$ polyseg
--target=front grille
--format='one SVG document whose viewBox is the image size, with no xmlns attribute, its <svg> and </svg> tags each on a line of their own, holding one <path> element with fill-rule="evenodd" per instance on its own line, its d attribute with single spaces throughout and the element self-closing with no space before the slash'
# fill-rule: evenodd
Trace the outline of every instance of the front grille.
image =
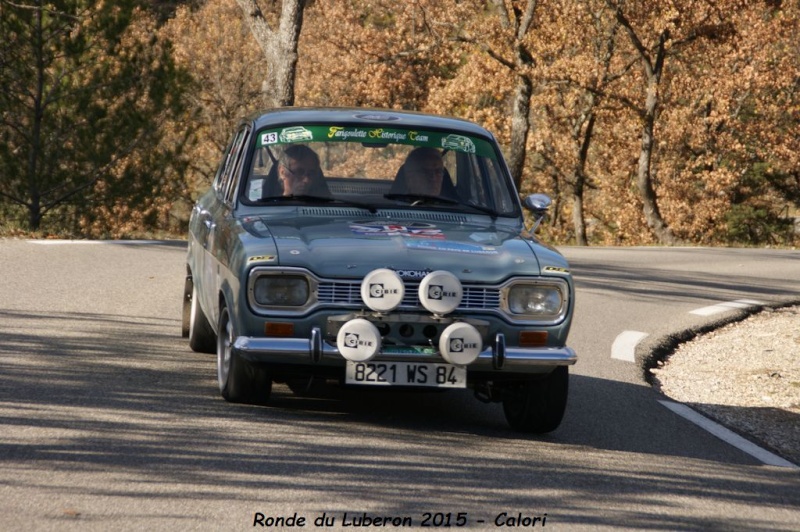
<svg viewBox="0 0 800 532">
<path fill-rule="evenodd" d="M 364 306 L 360 293 L 361 281 L 320 281 L 318 287 L 318 303 L 356 306 L 360 307 Z M 480 286 L 464 285 L 462 301 L 457 310 L 487 310 L 500 308 L 500 289 Z M 418 298 L 419 281 L 404 281 L 405 295 L 400 307 L 409 310 L 424 309 Z"/>
<path fill-rule="evenodd" d="M 360 294 L 360 283 L 343 281 L 336 281 L 332 282 L 320 282 L 318 286 L 318 301 L 322 303 L 339 304 L 353 304 L 360 305 L 362 301 Z"/>
</svg>

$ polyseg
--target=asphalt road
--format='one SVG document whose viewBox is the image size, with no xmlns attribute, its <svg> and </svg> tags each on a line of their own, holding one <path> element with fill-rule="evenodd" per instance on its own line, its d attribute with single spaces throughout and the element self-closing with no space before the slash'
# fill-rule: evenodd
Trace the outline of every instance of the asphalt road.
<svg viewBox="0 0 800 532">
<path fill-rule="evenodd" d="M 464 523 L 470 529 L 545 528 L 553 529 L 800 530 L 800 471 L 763 464 L 668 410 L 642 378 L 641 357 L 672 334 L 730 317 L 736 310 L 714 313 L 714 309 L 800 300 L 800 252 L 777 250 L 564 248 L 578 282 L 578 305 L 570 343 L 578 352 L 566 418 L 559 430 L 542 437 L 521 436 L 507 429 L 500 406 L 480 404 L 467 392 L 417 394 L 397 393 L 334 394 L 330 398 L 302 399 L 277 386 L 270 408 L 226 404 L 216 392 L 214 356 L 193 353 L 179 333 L 185 250 L 184 243 L 41 243 L 0 239 L 0 530 L 249 530 L 280 521 L 286 529 L 351 529 L 382 517 L 409 518 L 414 527 Z"/>
</svg>

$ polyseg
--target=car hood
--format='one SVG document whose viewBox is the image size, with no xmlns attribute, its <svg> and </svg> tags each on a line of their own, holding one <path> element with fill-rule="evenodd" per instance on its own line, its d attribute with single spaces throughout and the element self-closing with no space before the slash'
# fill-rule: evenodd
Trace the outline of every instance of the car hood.
<svg viewBox="0 0 800 532">
<path fill-rule="evenodd" d="M 414 272 L 442 269 L 453 272 L 465 281 L 474 280 L 484 282 L 500 281 L 512 275 L 538 275 L 543 267 L 567 268 L 566 261 L 555 251 L 535 241 L 522 237 L 518 227 L 494 223 L 487 217 L 478 217 L 480 221 L 444 216 L 439 221 L 396 221 L 354 218 L 338 219 L 311 217 L 291 217 L 291 222 L 273 217 L 250 217 L 241 222 L 250 243 L 244 246 L 250 256 L 248 261 L 267 262 L 273 265 L 306 268 L 321 277 L 332 278 L 362 277 L 377 267 Z"/>
</svg>

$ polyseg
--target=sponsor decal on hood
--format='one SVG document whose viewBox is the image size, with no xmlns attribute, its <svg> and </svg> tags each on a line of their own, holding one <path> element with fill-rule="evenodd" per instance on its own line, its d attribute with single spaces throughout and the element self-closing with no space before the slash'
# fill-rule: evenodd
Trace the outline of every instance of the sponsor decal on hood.
<svg viewBox="0 0 800 532">
<path fill-rule="evenodd" d="M 445 242 L 420 240 L 421 241 L 411 241 L 406 244 L 407 248 L 412 249 L 419 249 L 423 250 L 482 255 L 494 255 L 498 254 L 498 250 L 493 246 L 488 246 L 458 242 L 453 242 L 449 241 Z"/>
<path fill-rule="evenodd" d="M 364 222 L 350 224 L 351 231 L 355 234 L 361 236 L 392 237 L 396 236 L 413 238 L 444 239 L 445 235 L 441 230 L 432 224 L 424 223 L 396 224 L 386 224 L 382 222 Z"/>
</svg>

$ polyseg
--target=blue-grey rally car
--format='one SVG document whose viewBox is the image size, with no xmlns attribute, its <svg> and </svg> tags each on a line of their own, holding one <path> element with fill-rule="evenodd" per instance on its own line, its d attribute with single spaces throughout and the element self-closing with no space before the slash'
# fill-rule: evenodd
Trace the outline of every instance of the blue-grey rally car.
<svg viewBox="0 0 800 532">
<path fill-rule="evenodd" d="M 216 353 L 219 389 L 226 401 L 266 404 L 274 381 L 299 391 L 315 380 L 350 386 L 403 387 L 413 390 L 470 388 L 481 401 L 500 402 L 510 427 L 521 432 L 549 433 L 561 424 L 568 395 L 568 367 L 577 361 L 575 351 L 566 345 L 575 303 L 575 290 L 568 263 L 558 252 L 540 242 L 533 232 L 551 202 L 538 193 L 520 200 L 495 137 L 484 128 L 464 120 L 395 110 L 282 108 L 249 117 L 236 128 L 209 191 L 199 199 L 191 214 L 182 331 L 195 351 Z M 527 226 L 524 209 L 532 212 Z"/>
</svg>

